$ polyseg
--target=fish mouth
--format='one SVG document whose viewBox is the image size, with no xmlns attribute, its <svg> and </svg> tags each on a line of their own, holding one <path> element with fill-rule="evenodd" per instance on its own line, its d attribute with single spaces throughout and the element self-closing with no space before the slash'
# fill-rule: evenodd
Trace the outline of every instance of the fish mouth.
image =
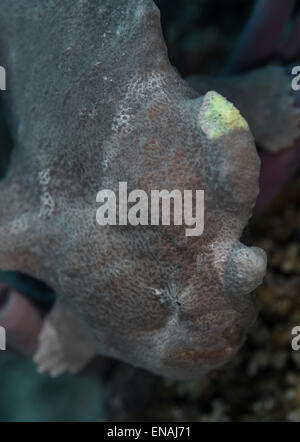
<svg viewBox="0 0 300 442">
<path fill-rule="evenodd" d="M 222 342 L 211 346 L 192 349 L 184 349 L 181 351 L 170 354 L 165 363 L 173 366 L 178 365 L 186 367 L 188 366 L 211 367 L 216 366 L 216 367 L 232 360 L 242 345 L 245 339 L 245 334 L 241 331 L 234 330 L 230 329 L 223 333 Z"/>
<path fill-rule="evenodd" d="M 173 354 L 172 357 L 172 362 L 176 363 L 180 363 L 184 365 L 207 365 L 205 364 L 212 365 L 228 361 L 233 358 L 238 349 L 239 348 L 230 345 L 223 347 L 216 347 L 200 349 L 192 350 L 187 350 Z"/>
</svg>

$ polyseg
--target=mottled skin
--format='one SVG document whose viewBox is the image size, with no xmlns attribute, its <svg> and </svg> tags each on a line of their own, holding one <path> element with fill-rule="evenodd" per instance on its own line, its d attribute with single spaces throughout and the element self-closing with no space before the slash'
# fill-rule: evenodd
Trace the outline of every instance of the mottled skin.
<svg viewBox="0 0 300 442">
<path fill-rule="evenodd" d="M 237 123 L 229 121 L 223 115 L 207 113 L 216 94 L 209 93 L 201 97 L 182 80 L 170 65 L 161 33 L 158 10 L 150 0 L 40 0 L 1 0 L 0 21 L 1 63 L 7 68 L 8 88 L 5 97 L 16 148 L 8 176 L 0 185 L 0 268 L 22 271 L 42 280 L 57 292 L 58 302 L 45 324 L 35 359 L 42 370 L 57 374 L 66 370 L 77 372 L 96 353 L 115 357 L 165 376 L 181 379 L 196 378 L 232 358 L 242 342 L 245 332 L 254 320 L 256 312 L 252 292 L 261 282 L 265 272 L 266 259 L 263 250 L 245 247 L 239 240 L 250 217 L 258 193 L 259 163 L 252 134 L 243 119 L 234 113 Z M 185 227 L 99 226 L 96 222 L 96 193 L 105 188 L 117 191 L 119 181 L 127 181 L 129 189 L 200 189 L 205 191 L 205 230 L 201 237 L 185 237 Z"/>
</svg>

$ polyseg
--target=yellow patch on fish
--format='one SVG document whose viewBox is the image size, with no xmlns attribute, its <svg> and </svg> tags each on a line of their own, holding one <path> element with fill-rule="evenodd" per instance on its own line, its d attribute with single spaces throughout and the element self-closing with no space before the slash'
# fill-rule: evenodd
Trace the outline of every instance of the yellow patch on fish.
<svg viewBox="0 0 300 442">
<path fill-rule="evenodd" d="M 235 106 L 221 95 L 214 91 L 210 91 L 205 95 L 199 116 L 201 129 L 202 129 L 209 139 L 217 139 L 229 132 L 233 130 L 240 129 L 249 130 L 248 124 Z"/>
</svg>

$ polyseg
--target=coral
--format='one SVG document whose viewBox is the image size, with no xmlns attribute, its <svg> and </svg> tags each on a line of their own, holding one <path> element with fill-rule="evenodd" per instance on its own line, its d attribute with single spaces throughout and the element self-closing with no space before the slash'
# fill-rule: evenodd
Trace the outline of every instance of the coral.
<svg viewBox="0 0 300 442">
<path fill-rule="evenodd" d="M 245 333 L 256 317 L 256 309 L 252 291 L 260 284 L 265 273 L 266 255 L 260 248 L 244 246 L 239 240 L 252 212 L 258 192 L 259 160 L 252 135 L 245 121 L 231 103 L 207 88 L 200 97 L 171 67 L 161 32 L 158 10 L 151 0 L 127 0 L 92 2 L 84 0 L 43 0 L 38 3 L 32 0 L 2 0 L 0 15 L 1 56 L 7 71 L 8 89 L 5 93 L 6 109 L 14 137 L 15 149 L 8 176 L 0 182 L 0 268 L 21 271 L 43 281 L 55 290 L 59 300 L 46 321 L 35 358 L 43 371 L 49 371 L 54 375 L 66 370 L 77 371 L 96 353 L 114 357 L 168 377 L 182 379 L 197 378 L 232 358 L 243 341 Z M 200 238 L 186 237 L 182 226 L 100 226 L 96 224 L 96 194 L 101 189 L 117 190 L 120 181 L 128 182 L 128 189 L 200 189 L 205 191 L 205 230 Z"/>
</svg>

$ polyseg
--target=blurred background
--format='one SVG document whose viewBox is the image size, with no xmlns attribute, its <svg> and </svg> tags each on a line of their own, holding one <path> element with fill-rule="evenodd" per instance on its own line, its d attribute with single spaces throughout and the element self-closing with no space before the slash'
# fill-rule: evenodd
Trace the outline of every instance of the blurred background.
<svg viewBox="0 0 300 442">
<path fill-rule="evenodd" d="M 30 358 L 18 355 L 11 351 L 0 352 L 0 421 L 105 421 L 110 420 L 215 421 L 300 421 L 300 352 L 293 352 L 291 346 L 291 329 L 300 324 L 300 173 L 290 180 L 270 207 L 257 219 L 249 224 L 254 244 L 265 249 L 269 259 L 267 275 L 263 284 L 257 291 L 260 307 L 260 314 L 244 346 L 233 361 L 199 382 L 175 382 L 160 378 L 116 361 L 100 361 L 97 373 L 78 376 L 65 375 L 55 379 L 38 374 Z M 171 62 L 183 76 L 198 73 L 218 75 L 229 57 L 248 18 L 254 2 L 249 0 L 156 0 L 161 9 L 163 29 Z M 51 307 L 54 297 L 51 291 L 17 275 L 0 273 L 0 280 L 13 283 L 37 304 L 47 291 L 47 308 Z M 5 175 L 13 145 L 0 104 L 0 177 Z M 289 33 L 290 21 L 282 31 L 282 40 Z"/>
</svg>

